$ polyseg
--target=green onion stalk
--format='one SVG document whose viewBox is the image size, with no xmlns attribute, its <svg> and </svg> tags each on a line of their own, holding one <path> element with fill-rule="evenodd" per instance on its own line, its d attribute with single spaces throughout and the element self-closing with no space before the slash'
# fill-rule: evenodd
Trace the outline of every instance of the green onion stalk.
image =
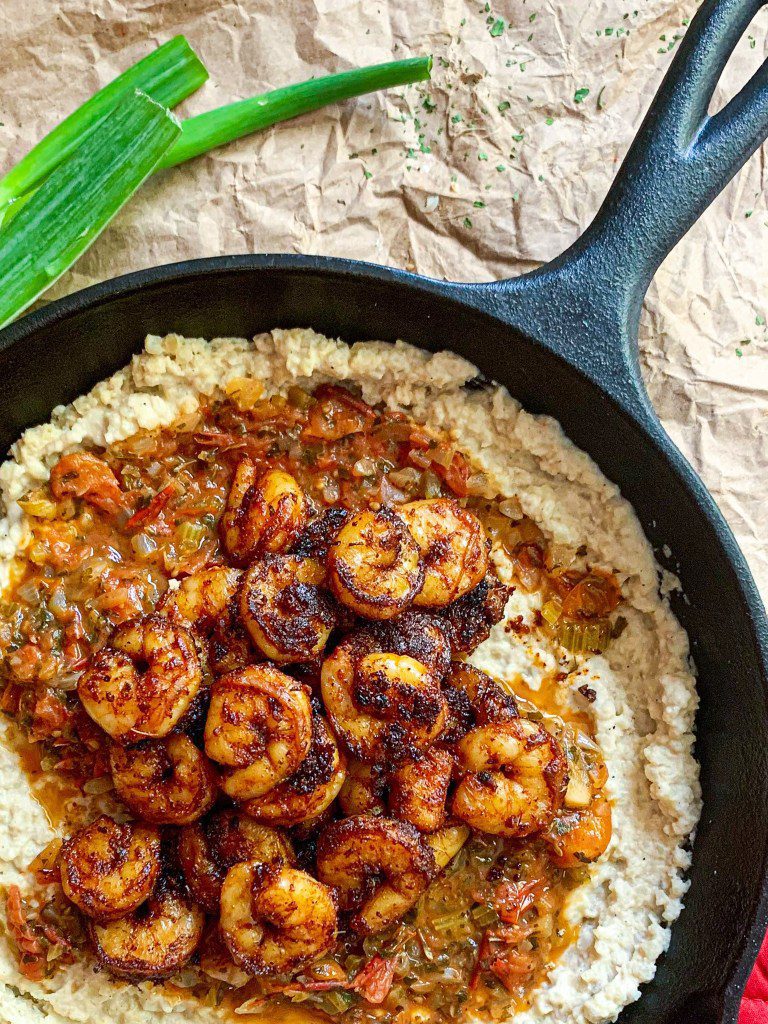
<svg viewBox="0 0 768 1024">
<path fill-rule="evenodd" d="M 327 105 L 372 92 L 430 79 L 432 57 L 426 56 L 381 64 L 322 77 L 291 85 L 224 106 L 183 121 L 181 137 L 161 161 L 161 168 L 174 166 L 235 140 Z"/>
<path fill-rule="evenodd" d="M 25 309 L 79 257 L 147 177 L 156 169 L 172 167 L 234 140 L 321 107 L 370 92 L 429 79 L 432 63 L 429 55 L 339 73 L 281 88 L 178 122 L 169 110 L 206 81 L 208 72 L 182 36 L 174 38 L 113 81 L 60 124 L 0 180 L 0 328 Z"/>
<path fill-rule="evenodd" d="M 169 110 L 139 90 L 127 96 L 91 130 L 79 148 L 47 177 L 7 228 L 0 233 L 0 327 L 6 325 L 58 279 L 89 246 L 124 204 L 154 170 L 161 158 L 181 134 L 179 122 Z"/>
<path fill-rule="evenodd" d="M 140 90 L 165 107 L 173 108 L 199 88 L 208 78 L 208 72 L 185 38 L 178 35 L 162 45 L 104 87 L 58 125 L 0 180 L 0 217 L 5 206 L 16 202 L 38 185 L 82 143 L 85 136 L 105 118 L 122 100 Z"/>
</svg>

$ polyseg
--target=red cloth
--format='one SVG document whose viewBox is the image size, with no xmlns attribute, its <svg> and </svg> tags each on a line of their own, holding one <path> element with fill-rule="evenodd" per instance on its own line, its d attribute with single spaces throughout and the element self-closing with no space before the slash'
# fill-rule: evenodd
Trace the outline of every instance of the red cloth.
<svg viewBox="0 0 768 1024">
<path fill-rule="evenodd" d="M 739 1024 L 768 1024 L 768 936 L 766 936 L 753 971 L 747 983 L 741 1007 L 739 1018 Z"/>
</svg>

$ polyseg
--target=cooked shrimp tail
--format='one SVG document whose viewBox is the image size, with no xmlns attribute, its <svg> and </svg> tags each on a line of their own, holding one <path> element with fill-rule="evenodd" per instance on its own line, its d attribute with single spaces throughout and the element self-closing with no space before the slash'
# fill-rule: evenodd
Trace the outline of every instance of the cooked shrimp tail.
<svg viewBox="0 0 768 1024">
<path fill-rule="evenodd" d="M 235 962 L 245 970 L 255 975 L 285 972 L 319 956 L 331 949 L 336 939 L 337 913 L 332 891 L 325 885 L 305 872 L 287 866 L 250 861 L 234 865 L 227 874 L 221 893 L 221 911 L 220 926 L 224 939 Z"/>
<path fill-rule="evenodd" d="M 202 682 L 202 669 L 195 641 L 186 629 L 172 623 L 162 615 L 154 614 L 124 623 L 114 631 L 108 644 L 96 653 L 78 682 L 78 695 L 89 716 L 109 735 L 124 742 L 135 742 L 145 737 L 164 737 L 176 726 L 198 692 Z"/>
<path fill-rule="evenodd" d="M 205 918 L 201 909 L 194 904 L 180 887 L 169 880 L 163 880 L 145 904 L 131 914 L 106 924 L 91 923 L 89 934 L 99 960 L 114 976 L 130 980 L 166 978 L 185 965 L 192 957 L 202 938 Z"/>
<path fill-rule="evenodd" d="M 149 826 L 138 824 L 121 824 L 106 816 L 101 816 L 89 825 L 79 830 L 63 843 L 59 857 L 62 888 L 67 898 L 89 917 L 97 921 L 110 921 L 132 913 L 151 896 L 161 868 L 161 845 L 159 831 Z"/>
<path fill-rule="evenodd" d="M 391 508 L 385 506 L 376 511 L 365 510 L 356 514 L 342 526 L 329 550 L 328 559 L 330 584 L 337 598 L 357 614 L 367 618 L 379 620 L 392 618 L 411 605 L 422 586 L 424 577 L 419 548 L 402 518 Z"/>
<path fill-rule="evenodd" d="M 412 906 L 426 889 L 436 870 L 434 853 L 412 826 L 391 819 L 357 816 L 334 823 L 320 837 L 317 853 L 317 871 L 320 879 L 338 890 L 342 909 L 352 911 L 350 922 L 353 929 L 363 934 L 377 933 L 390 925 L 403 913 L 402 906 L 404 899 Z"/>
</svg>

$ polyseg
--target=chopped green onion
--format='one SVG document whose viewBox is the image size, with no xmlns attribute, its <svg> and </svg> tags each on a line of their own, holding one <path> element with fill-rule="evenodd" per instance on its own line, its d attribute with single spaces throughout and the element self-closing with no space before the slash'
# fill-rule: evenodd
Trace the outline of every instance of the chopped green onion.
<svg viewBox="0 0 768 1024">
<path fill-rule="evenodd" d="M 135 90 L 141 90 L 162 105 L 172 108 L 200 87 L 208 79 L 208 72 L 183 35 L 176 36 L 132 66 L 90 98 L 56 127 L 0 180 L 0 210 L 8 203 L 13 202 L 40 183 L 82 143 L 84 136 L 98 124 L 127 96 L 132 96 Z"/>
<path fill-rule="evenodd" d="M 164 107 L 143 93 L 137 91 L 126 98 L 93 129 L 73 155 L 52 172 L 7 229 L 0 234 L 0 328 L 6 324 L 34 301 L 39 294 L 55 282 L 88 247 L 124 204 L 155 168 L 159 160 L 180 134 L 179 121 Z"/>
<path fill-rule="evenodd" d="M 433 58 L 425 56 L 352 70 L 287 86 L 204 113 L 182 122 L 182 136 L 161 162 L 160 167 L 174 166 L 217 147 L 273 125 L 330 104 L 367 93 L 429 79 Z"/>
<path fill-rule="evenodd" d="M 172 167 L 225 144 L 275 124 L 335 102 L 373 91 L 430 79 L 432 58 L 427 56 L 356 69 L 288 86 L 216 109 L 183 121 L 181 137 L 159 164 L 159 168 Z M 162 48 L 100 92 L 44 139 L 0 183 L 0 227 L 7 227 L 34 193 L 34 185 L 79 142 L 77 133 L 89 127 L 91 119 L 84 119 L 80 128 L 75 123 L 83 110 L 143 64 L 159 54 Z M 64 142 L 58 133 L 66 126 L 71 136 L 67 141 L 68 148 L 60 154 L 48 154 L 49 140 L 55 137 L 58 145 Z M 165 102 L 154 89 L 153 97 L 169 106 L 173 106 L 173 96 Z M 39 171 L 27 163 L 40 160 Z M 208 73 L 200 64 L 204 77 Z M 19 169 L 28 164 L 21 175 Z"/>
<path fill-rule="evenodd" d="M 21 210 L 28 201 L 35 195 L 37 188 L 34 188 L 24 194 L 8 201 L 5 206 L 0 205 L 0 228 L 5 228 L 10 222 Z"/>
</svg>

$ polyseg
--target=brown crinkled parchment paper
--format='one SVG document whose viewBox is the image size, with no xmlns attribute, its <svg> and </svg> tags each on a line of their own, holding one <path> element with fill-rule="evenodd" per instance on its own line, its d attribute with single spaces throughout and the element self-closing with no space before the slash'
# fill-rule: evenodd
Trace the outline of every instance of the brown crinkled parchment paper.
<svg viewBox="0 0 768 1024">
<path fill-rule="evenodd" d="M 211 81 L 182 108 L 187 114 L 314 75 L 425 52 L 435 54 L 434 83 L 362 99 L 278 127 L 152 179 L 55 291 L 54 296 L 130 270 L 186 258 L 255 251 L 300 252 L 363 258 L 452 279 L 477 280 L 519 273 L 557 254 L 586 226 L 601 201 L 696 4 L 683 0 L 432 0 L 1 0 L 0 13 L 0 168 L 6 168 L 73 107 L 156 44 L 179 32 L 186 33 L 211 70 Z M 768 488 L 768 221 L 765 147 L 663 265 L 647 299 L 641 333 L 642 360 L 652 399 L 670 433 L 705 479 L 739 538 L 763 591 L 768 591 L 768 553 L 764 520 Z M 768 53 L 768 17 L 764 13 L 748 32 L 725 75 L 720 101 L 744 81 Z"/>
</svg>

